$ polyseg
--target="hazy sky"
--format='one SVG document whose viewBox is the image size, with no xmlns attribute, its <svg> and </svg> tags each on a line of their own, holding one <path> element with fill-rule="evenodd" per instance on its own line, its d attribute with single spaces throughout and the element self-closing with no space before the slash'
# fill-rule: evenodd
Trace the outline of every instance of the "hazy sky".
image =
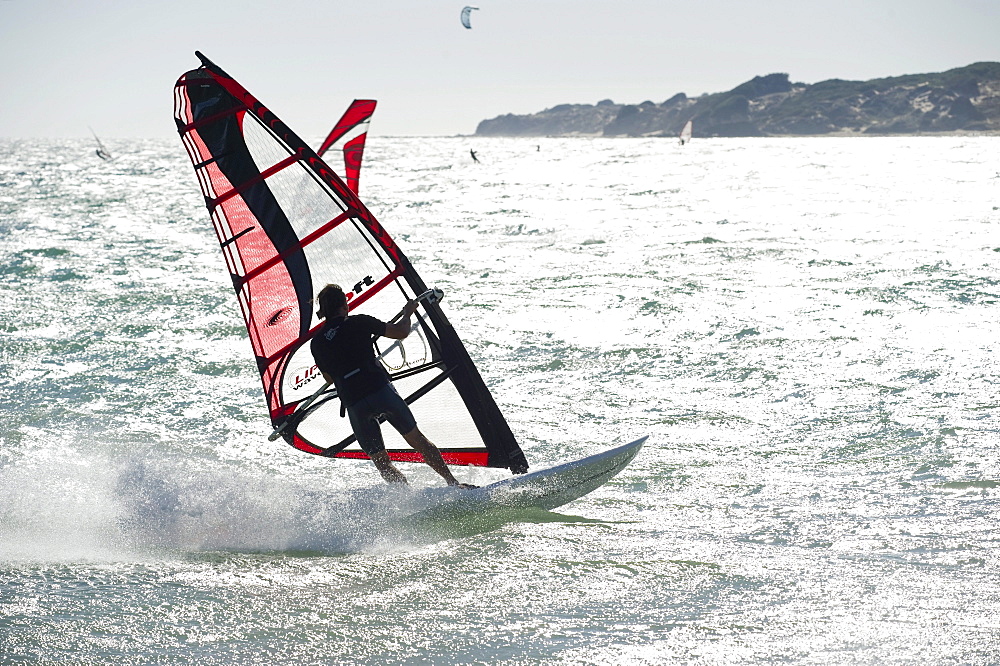
<svg viewBox="0 0 1000 666">
<path fill-rule="evenodd" d="M 562 103 L 595 103 L 607 97 L 621 103 L 662 102 L 679 91 L 691 95 L 728 90 L 756 75 L 786 71 L 794 81 L 811 83 L 830 78 L 863 79 L 943 70 L 1000 58 L 1000 0 L 570 0 L 478 0 L 471 31 L 459 24 L 463 0 L 240 0 L 0 0 L 0 137 L 88 137 L 88 124 L 105 137 L 164 137 L 173 135 L 172 86 L 180 74 L 199 65 L 192 52 L 199 49 L 244 85 L 307 140 L 324 135 L 353 97 L 373 97 L 379 101 L 371 132 L 386 135 L 471 135 L 480 120 L 508 113 L 531 113 Z"/>
</svg>

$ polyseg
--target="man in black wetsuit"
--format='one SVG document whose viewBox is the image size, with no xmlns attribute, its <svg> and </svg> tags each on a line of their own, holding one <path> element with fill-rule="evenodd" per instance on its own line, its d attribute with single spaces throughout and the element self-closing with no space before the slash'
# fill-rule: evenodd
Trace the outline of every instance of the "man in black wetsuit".
<svg viewBox="0 0 1000 666">
<path fill-rule="evenodd" d="M 364 314 L 349 316 L 346 296 L 338 285 L 330 284 L 323 288 L 317 298 L 318 308 L 317 315 L 326 322 L 311 342 L 311 350 L 318 367 L 327 381 L 334 384 L 348 415 L 359 444 L 387 482 L 406 483 L 406 477 L 391 463 L 385 448 L 378 419 L 382 414 L 411 447 L 421 454 L 428 465 L 444 478 L 448 485 L 466 488 L 476 487 L 457 481 L 443 460 L 439 450 L 420 431 L 408 406 L 395 390 L 386 371 L 375 357 L 372 345 L 373 339 L 380 336 L 396 339 L 407 338 L 411 329 L 411 317 L 418 305 L 417 301 L 409 301 L 404 308 L 402 321 L 388 323 Z"/>
</svg>

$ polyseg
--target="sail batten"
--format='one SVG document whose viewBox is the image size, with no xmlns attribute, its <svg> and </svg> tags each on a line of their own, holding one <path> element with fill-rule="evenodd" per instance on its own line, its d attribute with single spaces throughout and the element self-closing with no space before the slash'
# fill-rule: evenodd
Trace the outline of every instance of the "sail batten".
<svg viewBox="0 0 1000 666">
<path fill-rule="evenodd" d="M 248 282 L 280 262 L 284 261 L 291 253 L 300 251 L 340 224 L 350 219 L 348 213 L 343 213 L 300 240 L 298 242 L 241 277 L 241 282 Z"/>
<path fill-rule="evenodd" d="M 341 458 L 366 458 L 355 442 L 348 420 L 340 417 L 340 403 L 333 388 L 300 410 L 323 382 L 308 345 L 323 323 L 314 315 L 313 297 L 328 282 L 343 285 L 351 313 L 364 313 L 388 321 L 410 300 L 428 289 L 401 250 L 356 195 L 357 172 L 346 182 L 262 103 L 200 53 L 204 66 L 183 74 L 175 88 L 175 121 L 208 207 L 225 265 L 231 277 L 260 376 L 270 420 L 290 445 L 310 454 Z M 527 463 L 509 427 L 438 302 L 422 301 L 417 313 L 417 327 L 407 338 L 384 347 L 379 356 L 398 391 L 409 402 L 422 431 L 437 443 L 447 462 L 527 470 Z M 344 157 L 352 150 L 360 166 L 359 138 L 362 146 L 367 124 L 354 118 L 337 124 L 339 133 L 324 150 L 346 137 Z M 387 452 L 394 461 L 420 461 L 420 457 L 393 433 L 386 433 Z M 360 111 L 370 117 L 374 100 Z"/>
<path fill-rule="evenodd" d="M 293 164 L 298 160 L 298 156 L 290 156 L 254 177 L 244 182 L 237 185 L 228 191 L 221 194 L 216 198 L 210 202 L 208 206 L 210 210 L 226 200 L 241 193 L 247 189 L 262 181 Z"/>
<path fill-rule="evenodd" d="M 221 110 L 212 116 L 204 117 L 186 124 L 184 124 L 179 119 L 177 124 L 179 133 L 187 133 L 204 126 L 209 125 L 227 117 L 232 116 L 247 110 L 246 106 L 242 104 L 238 104 L 229 108 Z"/>
</svg>

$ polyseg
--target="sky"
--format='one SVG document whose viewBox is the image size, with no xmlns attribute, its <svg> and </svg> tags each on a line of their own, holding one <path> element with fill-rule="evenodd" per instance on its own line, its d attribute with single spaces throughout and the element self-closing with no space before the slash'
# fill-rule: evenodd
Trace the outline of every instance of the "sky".
<svg viewBox="0 0 1000 666">
<path fill-rule="evenodd" d="M 508 113 L 531 114 L 562 103 L 596 103 L 607 98 L 619 103 L 661 102 L 681 91 L 691 96 L 728 90 L 755 76 L 784 71 L 796 82 L 813 83 L 832 78 L 857 80 L 945 70 L 981 61 L 1000 61 L 1000 0 L 694 0 L 478 0 L 469 31 L 460 24 L 461 1 L 421 0 L 0 0 L 0 138 L 89 137 L 88 125 L 104 138 L 153 138 L 173 136 L 172 87 L 178 76 L 200 64 L 192 52 L 199 50 L 223 68 L 305 139 L 322 138 L 353 98 L 374 98 L 380 101 L 370 131 L 387 136 L 471 135 L 480 121 Z"/>
</svg>

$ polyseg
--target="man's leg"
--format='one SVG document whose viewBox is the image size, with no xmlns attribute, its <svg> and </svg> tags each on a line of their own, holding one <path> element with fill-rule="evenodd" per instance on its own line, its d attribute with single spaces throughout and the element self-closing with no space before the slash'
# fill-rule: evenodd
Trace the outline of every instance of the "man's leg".
<svg viewBox="0 0 1000 666">
<path fill-rule="evenodd" d="M 372 461 L 385 481 L 391 483 L 407 483 L 406 477 L 392 464 L 385 449 L 381 433 L 380 425 L 372 413 L 368 397 L 348 407 L 347 411 L 351 424 L 359 445 Z"/>
<path fill-rule="evenodd" d="M 388 456 L 384 449 L 368 455 L 386 482 L 408 484 L 407 479 L 392 463 Z"/>
<path fill-rule="evenodd" d="M 413 429 L 403 435 L 404 440 L 413 448 L 422 455 L 426 463 L 445 480 L 449 486 L 456 486 L 470 488 L 476 487 L 458 482 L 444 461 L 437 447 L 422 434 L 416 426 Z"/>
<path fill-rule="evenodd" d="M 420 431 L 409 407 L 392 385 L 387 385 L 379 395 L 386 418 L 413 449 L 422 455 L 426 463 L 446 481 L 449 486 L 472 488 L 477 487 L 467 484 L 463 484 L 457 481 L 444 461 L 439 450 Z"/>
</svg>

